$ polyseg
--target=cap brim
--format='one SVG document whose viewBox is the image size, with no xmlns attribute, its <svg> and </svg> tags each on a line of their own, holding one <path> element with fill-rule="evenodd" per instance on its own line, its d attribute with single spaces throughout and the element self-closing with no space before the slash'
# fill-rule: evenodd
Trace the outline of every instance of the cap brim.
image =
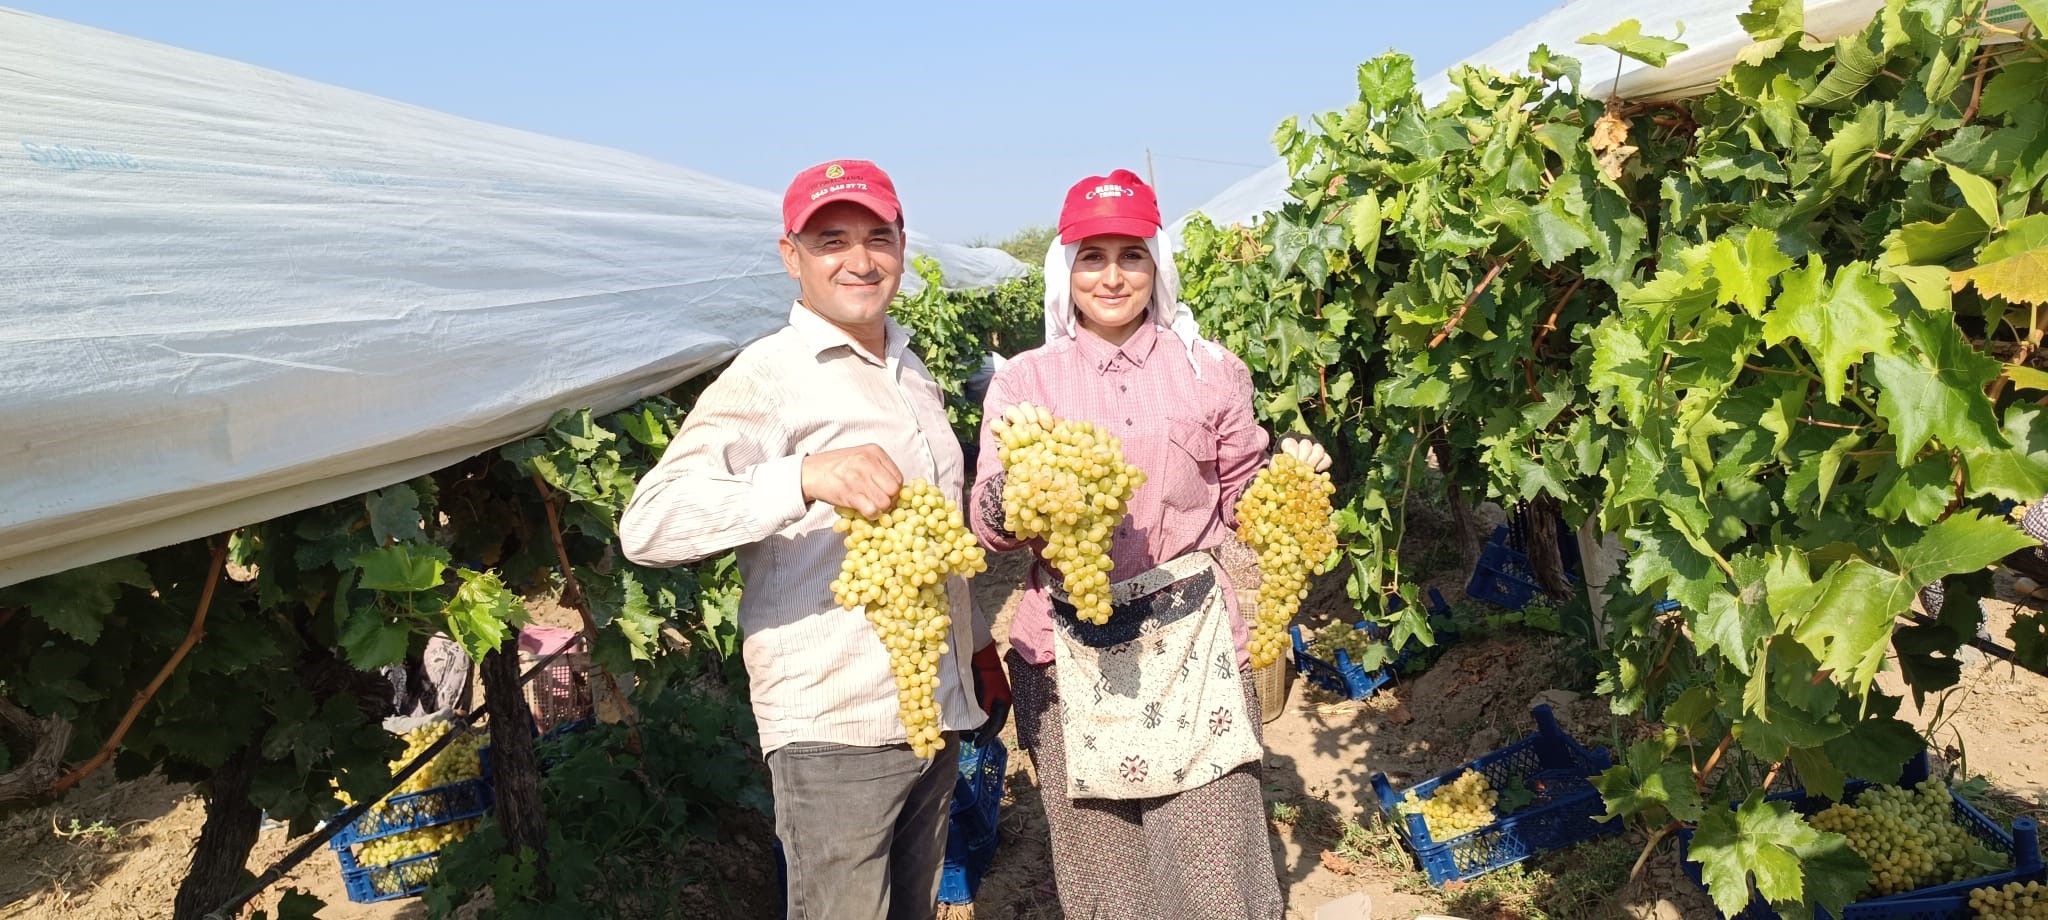
<svg viewBox="0 0 2048 920">
<path fill-rule="evenodd" d="M 1105 216 L 1082 219 L 1060 230 L 1059 241 L 1064 244 L 1075 243 L 1090 237 L 1106 235 L 1124 235 L 1144 239 L 1156 236 L 1160 229 L 1159 225 L 1145 219 L 1123 216 Z"/>
<path fill-rule="evenodd" d="M 855 190 L 846 190 L 823 196 L 807 203 L 785 229 L 790 233 L 800 232 L 811 217 L 824 206 L 843 201 L 858 204 L 869 210 L 886 222 L 893 222 L 900 217 L 900 209 L 884 198 L 865 191 Z"/>
</svg>

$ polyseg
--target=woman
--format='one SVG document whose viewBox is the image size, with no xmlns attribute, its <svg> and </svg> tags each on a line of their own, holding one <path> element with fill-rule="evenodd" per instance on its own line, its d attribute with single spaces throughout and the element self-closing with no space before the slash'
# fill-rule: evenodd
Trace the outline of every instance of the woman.
<svg viewBox="0 0 2048 920">
<path fill-rule="evenodd" d="M 1261 719 L 1244 643 L 1258 579 L 1255 554 L 1232 538 L 1235 500 L 1266 460 L 1269 437 L 1255 422 L 1249 373 L 1241 360 L 1201 336 L 1191 313 L 1175 299 L 1178 286 L 1153 193 L 1131 171 L 1084 179 L 1069 191 L 1046 262 L 1046 343 L 1007 362 L 990 384 L 973 498 L 975 532 L 989 548 L 1004 552 L 1027 544 L 1006 529 L 1001 501 L 1005 478 L 991 424 L 1013 406 L 1029 403 L 1057 418 L 1091 421 L 1122 440 L 1124 458 L 1147 474 L 1111 539 L 1114 615 L 1101 627 L 1077 619 L 1049 565 L 1035 562 L 1011 624 L 1009 664 L 1020 743 L 1034 758 L 1050 828 L 1055 872 L 1063 909 L 1072 918 L 1279 918 L 1283 909 L 1270 852 L 1259 779 Z M 1330 463 L 1323 450 L 1308 439 L 1290 438 L 1282 446 L 1320 470 Z"/>
</svg>

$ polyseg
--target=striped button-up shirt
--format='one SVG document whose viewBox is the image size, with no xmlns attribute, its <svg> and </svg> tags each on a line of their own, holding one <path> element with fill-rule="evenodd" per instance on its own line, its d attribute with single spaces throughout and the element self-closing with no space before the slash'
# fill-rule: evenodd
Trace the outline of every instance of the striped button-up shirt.
<svg viewBox="0 0 2048 920">
<path fill-rule="evenodd" d="M 844 559 L 843 537 L 832 530 L 835 507 L 802 499 L 801 464 L 807 454 L 875 442 L 886 451 L 908 480 L 926 478 L 956 497 L 963 493 L 962 453 L 947 420 L 941 391 L 897 324 L 888 322 L 883 356 L 873 355 L 799 303 L 792 309 L 788 326 L 746 348 L 700 397 L 658 465 L 642 479 L 620 523 L 625 556 L 638 564 L 660 566 L 691 562 L 734 548 L 745 584 L 739 614 L 752 703 L 765 753 L 802 740 L 877 747 L 907 740 L 898 715 L 897 689 L 887 653 L 861 611 L 839 607 L 829 587 Z M 952 612 L 950 651 L 940 660 L 937 700 L 943 730 L 972 730 L 986 718 L 973 698 L 968 656 L 988 640 L 988 628 L 973 612 L 965 579 L 954 577 L 948 583 Z"/>
<path fill-rule="evenodd" d="M 1180 338 L 1146 322 L 1119 348 L 1086 331 L 1018 355 L 994 375 L 984 407 L 986 420 L 994 420 L 1015 403 L 1028 402 L 1047 408 L 1058 418 L 1092 421 L 1121 439 L 1125 459 L 1147 473 L 1147 482 L 1134 495 L 1110 546 L 1111 581 L 1124 580 L 1170 559 L 1220 543 L 1235 529 L 1235 501 L 1264 462 L 1269 437 L 1254 419 L 1249 371 L 1237 356 L 1195 349 L 1203 370 L 1198 380 Z M 1029 662 L 1041 665 L 1052 660 L 1053 632 L 1049 587 L 1058 576 L 1041 558 L 1030 570 L 1010 628 L 1009 642 Z M 985 421 L 982 432 L 973 507 L 980 508 L 991 479 L 1002 470 L 994 435 Z M 1023 544 L 972 514 L 977 535 L 990 547 L 1004 552 Z M 1245 662 L 1245 625 L 1233 591 L 1225 591 L 1242 666 Z"/>
</svg>

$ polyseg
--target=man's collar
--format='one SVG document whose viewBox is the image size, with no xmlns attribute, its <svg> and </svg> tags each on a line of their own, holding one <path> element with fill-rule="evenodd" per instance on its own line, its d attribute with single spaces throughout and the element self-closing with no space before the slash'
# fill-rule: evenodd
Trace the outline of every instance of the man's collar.
<svg viewBox="0 0 2048 920">
<path fill-rule="evenodd" d="M 856 343 L 845 331 L 829 322 L 797 300 L 793 302 L 789 322 L 810 354 L 817 355 L 834 348 L 846 348 L 863 359 L 878 365 L 883 364 L 886 357 L 900 357 L 908 344 L 910 332 L 892 319 L 885 317 L 884 355 L 872 355 Z"/>
</svg>

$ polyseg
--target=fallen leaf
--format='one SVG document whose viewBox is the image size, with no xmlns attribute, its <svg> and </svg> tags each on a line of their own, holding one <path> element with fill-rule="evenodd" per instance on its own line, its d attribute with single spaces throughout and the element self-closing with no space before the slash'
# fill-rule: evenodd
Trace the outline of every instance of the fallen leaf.
<svg viewBox="0 0 2048 920">
<path fill-rule="evenodd" d="M 1321 861 L 1323 866 L 1333 872 L 1340 875 L 1351 875 L 1356 871 L 1356 867 L 1349 861 L 1327 849 L 1321 852 Z"/>
</svg>

